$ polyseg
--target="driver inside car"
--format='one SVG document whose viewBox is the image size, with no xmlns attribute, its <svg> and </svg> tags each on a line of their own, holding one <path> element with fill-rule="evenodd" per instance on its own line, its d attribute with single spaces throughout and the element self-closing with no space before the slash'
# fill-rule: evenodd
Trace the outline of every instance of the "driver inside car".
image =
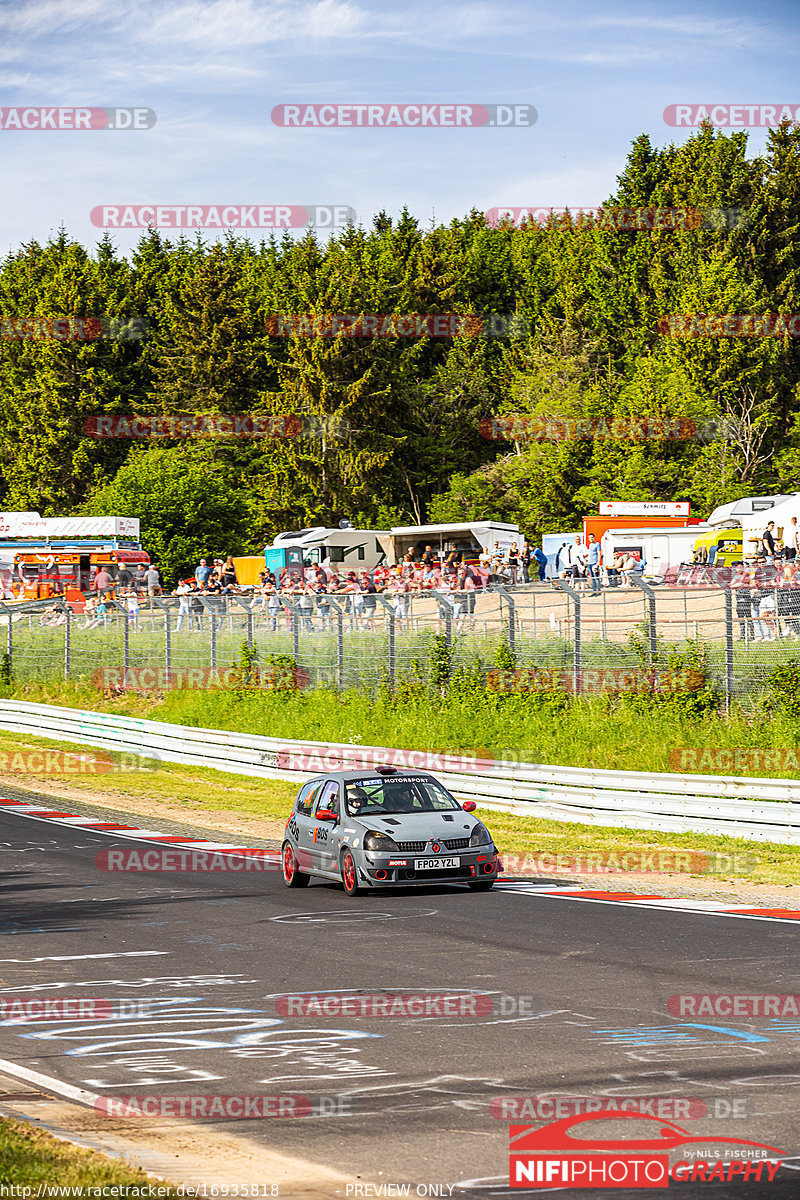
<svg viewBox="0 0 800 1200">
<path fill-rule="evenodd" d="M 352 815 L 356 816 L 365 808 L 369 805 L 369 798 L 363 788 L 359 787 L 349 788 L 349 807 Z"/>
<path fill-rule="evenodd" d="M 414 798 L 411 789 L 407 787 L 396 788 L 392 797 L 391 806 L 391 810 L 397 813 L 412 813 L 414 805 Z"/>
</svg>

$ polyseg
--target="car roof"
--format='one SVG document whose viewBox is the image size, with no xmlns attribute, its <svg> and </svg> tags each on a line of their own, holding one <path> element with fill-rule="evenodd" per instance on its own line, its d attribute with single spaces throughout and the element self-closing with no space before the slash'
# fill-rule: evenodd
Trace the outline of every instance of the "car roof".
<svg viewBox="0 0 800 1200">
<path fill-rule="evenodd" d="M 379 777 L 389 780 L 395 780 L 405 778 L 418 779 L 422 777 L 429 780 L 434 778 L 430 773 L 422 770 L 408 770 L 389 768 L 376 768 L 369 770 L 343 770 L 331 772 L 313 777 L 305 782 L 316 782 L 324 780 L 340 781 L 346 783 L 375 779 Z"/>
</svg>

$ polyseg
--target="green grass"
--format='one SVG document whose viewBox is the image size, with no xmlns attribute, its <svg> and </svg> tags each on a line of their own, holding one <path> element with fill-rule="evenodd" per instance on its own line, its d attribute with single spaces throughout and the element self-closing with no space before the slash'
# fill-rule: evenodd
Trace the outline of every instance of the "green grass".
<svg viewBox="0 0 800 1200">
<path fill-rule="evenodd" d="M 283 781 L 248 777 L 201 767 L 153 761 L 128 755 L 119 767 L 106 771 L 39 770 L 27 768 L 25 757 L 32 750 L 54 750 L 83 755 L 87 754 L 87 745 L 50 740 L 21 734 L 0 732 L 0 762 L 5 764 L 4 777 L 11 786 L 16 777 L 22 777 L 23 786 L 32 787 L 31 780 L 63 784 L 71 790 L 77 790 L 89 801 L 95 796 L 113 795 L 121 798 L 120 807 L 126 798 L 136 801 L 162 802 L 173 807 L 177 818 L 195 817 L 199 814 L 233 812 L 246 817 L 264 817 L 285 821 L 297 789 L 294 784 Z M 96 754 L 105 757 L 108 753 L 99 749 Z"/>
<path fill-rule="evenodd" d="M 524 697 L 480 703 L 435 700 L 390 707 L 364 691 L 333 692 L 330 688 L 281 695 L 265 690 L 242 694 L 226 689 L 180 689 L 150 696 L 127 695 L 106 698 L 90 684 L 60 682 L 19 687 L 3 693 L 25 700 L 134 715 L 168 722 L 290 739 L 463 752 L 478 752 L 500 758 L 567 766 L 664 772 L 734 773 L 710 767 L 709 760 L 683 763 L 677 756 L 680 750 L 797 749 L 800 745 L 800 721 L 787 716 L 738 713 L 685 718 L 664 707 L 640 711 L 624 704 L 611 709 L 602 697 L 589 697 L 572 703 L 562 712 L 532 706 Z M 790 765 L 776 773 L 774 760 L 754 761 L 736 772 L 756 777 L 800 778 L 800 767 Z"/>
<path fill-rule="evenodd" d="M 108 1158 L 92 1150 L 81 1148 L 59 1140 L 44 1131 L 15 1120 L 0 1118 L 0 1183 L 31 1187 L 33 1196 L 39 1185 L 79 1188 L 107 1188 L 130 1189 L 151 1187 L 153 1195 L 172 1197 L 177 1195 L 173 1188 L 135 1168 Z M 121 1190 L 114 1194 L 116 1198 L 125 1197 L 128 1192 Z"/>
</svg>

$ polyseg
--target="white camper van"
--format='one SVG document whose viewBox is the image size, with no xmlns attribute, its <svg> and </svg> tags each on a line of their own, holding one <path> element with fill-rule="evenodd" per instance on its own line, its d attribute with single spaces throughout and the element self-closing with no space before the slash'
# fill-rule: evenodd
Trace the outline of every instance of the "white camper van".
<svg viewBox="0 0 800 1200">
<path fill-rule="evenodd" d="M 297 531 L 287 531 L 276 535 L 272 545 L 265 548 L 266 564 L 277 576 L 284 567 L 302 567 L 303 562 L 325 564 L 337 570 L 370 570 L 386 561 L 389 531 L 357 530 L 347 525 L 337 528 L 313 527 Z"/>
<path fill-rule="evenodd" d="M 674 529 L 661 528 L 619 529 L 609 529 L 602 535 L 601 548 L 603 564 L 607 567 L 612 565 L 614 554 L 618 552 L 638 553 L 640 560 L 644 560 L 643 579 L 657 582 L 664 578 L 669 568 L 692 562 L 696 538 L 710 528 L 707 524 L 701 523 L 686 528 Z"/>
<path fill-rule="evenodd" d="M 713 527 L 742 527 L 743 556 L 749 560 L 759 553 L 763 533 L 770 521 L 774 522 L 774 537 L 788 546 L 792 545 L 793 536 L 792 517 L 796 517 L 800 529 L 800 493 L 762 497 L 747 497 L 719 507 L 712 512 L 706 524 Z"/>
</svg>

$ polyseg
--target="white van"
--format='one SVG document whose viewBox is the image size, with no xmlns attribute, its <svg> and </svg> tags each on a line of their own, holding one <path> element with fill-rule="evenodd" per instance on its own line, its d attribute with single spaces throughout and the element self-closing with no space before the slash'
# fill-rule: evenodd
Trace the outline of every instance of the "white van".
<svg viewBox="0 0 800 1200">
<path fill-rule="evenodd" d="M 276 535 L 272 545 L 265 548 L 266 564 L 277 577 L 283 568 L 298 563 L 329 565 L 338 572 L 370 570 L 386 561 L 386 543 L 381 544 L 381 540 L 389 537 L 389 531 L 357 530 L 350 527 L 340 528 L 312 527 L 298 531 L 287 531 Z"/>
<path fill-rule="evenodd" d="M 601 538 L 601 551 L 603 564 L 607 567 L 612 565 L 614 554 L 618 552 L 638 553 L 640 561 L 644 560 L 643 578 L 658 581 L 664 578 L 669 567 L 676 567 L 693 561 L 695 543 L 699 535 L 708 531 L 710 527 L 705 522 L 680 529 L 653 528 L 627 529 L 608 529 Z"/>
<path fill-rule="evenodd" d="M 796 517 L 800 528 L 800 493 L 753 497 L 746 497 L 718 507 L 709 516 L 707 525 L 719 527 L 740 527 L 742 531 L 742 546 L 745 559 L 749 559 L 759 554 L 763 533 L 770 521 L 774 522 L 773 536 L 788 546 L 792 546 L 794 529 L 791 524 L 792 517 Z"/>
</svg>

